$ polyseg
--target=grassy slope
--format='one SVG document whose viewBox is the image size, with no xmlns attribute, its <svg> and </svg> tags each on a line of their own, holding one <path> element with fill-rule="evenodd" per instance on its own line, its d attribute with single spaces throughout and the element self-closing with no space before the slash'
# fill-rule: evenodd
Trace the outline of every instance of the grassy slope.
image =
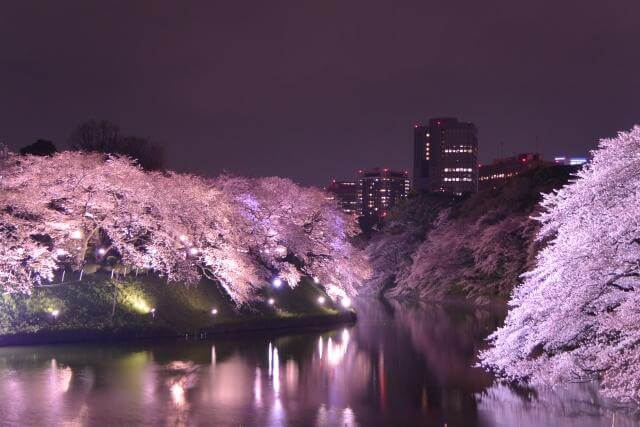
<svg viewBox="0 0 640 427">
<path fill-rule="evenodd" d="M 179 284 L 167 284 L 154 276 L 129 277 L 116 283 L 111 281 L 108 274 L 100 272 L 86 277 L 83 281 L 36 289 L 31 296 L 19 295 L 3 295 L 0 299 L 0 341 L 14 335 L 57 336 L 63 337 L 100 335 L 145 336 L 194 334 L 203 329 L 215 329 L 225 325 L 230 326 L 250 323 L 254 325 L 275 324 L 281 319 L 323 316 L 327 317 L 343 312 L 330 304 L 321 307 L 316 301 L 320 295 L 326 296 L 323 291 L 306 279 L 295 289 L 286 288 L 276 289 L 265 288 L 259 299 L 265 301 L 272 296 L 277 303 L 272 307 L 263 302 L 256 303 L 250 308 L 239 309 L 223 295 L 214 283 L 207 281 L 189 287 Z M 118 298 L 113 314 L 114 290 Z M 215 316 L 210 312 L 214 307 L 219 311 Z M 57 318 L 52 315 L 53 310 L 59 310 Z M 155 307 L 155 318 L 149 311 Z"/>
</svg>

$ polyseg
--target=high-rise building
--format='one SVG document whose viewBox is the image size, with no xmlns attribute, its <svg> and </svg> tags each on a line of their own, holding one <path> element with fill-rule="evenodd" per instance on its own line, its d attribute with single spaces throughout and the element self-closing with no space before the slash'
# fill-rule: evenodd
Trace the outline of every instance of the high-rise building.
<svg viewBox="0 0 640 427">
<path fill-rule="evenodd" d="M 438 118 L 429 120 L 429 125 L 414 125 L 414 168 L 413 181 L 415 190 L 450 193 L 458 195 L 477 192 L 478 186 L 478 146 L 477 129 L 473 123 L 461 122 L 454 118 Z"/>
<path fill-rule="evenodd" d="M 388 211 L 401 201 L 406 198 L 410 189 L 410 180 L 406 171 L 396 171 L 388 169 L 376 168 L 367 170 L 358 170 L 359 196 L 359 204 L 361 208 L 360 215 L 368 219 L 379 219 L 385 217 Z"/>
<path fill-rule="evenodd" d="M 491 164 L 479 166 L 479 189 L 494 189 L 512 177 L 516 176 L 528 170 L 539 167 L 550 166 L 552 163 L 544 161 L 543 156 L 538 153 L 523 153 L 513 157 L 495 159 Z"/>
<path fill-rule="evenodd" d="M 356 215 L 360 215 L 359 196 L 359 183 L 355 181 L 338 181 L 334 179 L 329 186 L 325 187 L 325 191 L 329 192 L 329 198 L 336 201 L 339 207 L 346 213 Z"/>
</svg>

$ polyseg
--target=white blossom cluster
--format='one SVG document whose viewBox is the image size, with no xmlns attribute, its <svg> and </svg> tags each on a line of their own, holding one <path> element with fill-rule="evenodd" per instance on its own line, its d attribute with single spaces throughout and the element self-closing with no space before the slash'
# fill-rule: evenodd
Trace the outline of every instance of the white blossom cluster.
<svg viewBox="0 0 640 427">
<path fill-rule="evenodd" d="M 349 238 L 357 232 L 357 226 L 351 218 L 342 214 L 321 190 L 301 187 L 286 179 L 276 178 L 253 179 L 225 176 L 214 179 L 170 172 L 144 172 L 127 158 L 64 151 L 51 157 L 10 156 L 0 182 L 0 291 L 30 293 L 31 288 L 50 282 L 60 270 L 80 270 L 88 263 L 102 263 L 115 259 L 125 271 L 141 270 L 152 271 L 172 282 L 195 283 L 205 276 L 218 282 L 236 303 L 251 301 L 257 290 L 278 276 L 293 288 L 303 275 L 317 277 L 321 282 L 354 294 L 358 283 L 370 273 L 363 255 L 349 243 Z"/>
<path fill-rule="evenodd" d="M 490 337 L 492 347 L 481 354 L 481 363 L 508 380 L 527 380 L 533 384 L 555 384 L 599 380 L 605 395 L 624 401 L 640 402 L 640 261 L 640 126 L 619 134 L 616 138 L 601 140 L 599 149 L 593 152 L 593 159 L 579 172 L 576 180 L 557 191 L 545 196 L 542 204 L 544 211 L 537 219 L 543 225 L 537 238 L 547 243 L 537 256 L 536 267 L 523 275 L 523 282 L 514 292 L 510 302 L 511 308 L 504 325 Z"/>
</svg>

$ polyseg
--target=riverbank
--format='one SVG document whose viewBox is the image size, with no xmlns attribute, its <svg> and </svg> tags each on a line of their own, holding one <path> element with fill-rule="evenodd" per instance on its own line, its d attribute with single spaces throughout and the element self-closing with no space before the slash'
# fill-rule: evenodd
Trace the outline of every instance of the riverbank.
<svg viewBox="0 0 640 427">
<path fill-rule="evenodd" d="M 520 275 L 531 269 L 541 244 L 535 239 L 540 224 L 533 219 L 539 211 L 540 193 L 548 193 L 567 184 L 575 171 L 567 167 L 551 166 L 532 170 L 512 178 L 496 189 L 486 190 L 464 198 L 453 198 L 437 194 L 415 194 L 391 212 L 382 230 L 374 233 L 365 243 L 374 272 L 373 278 L 365 284 L 361 293 L 382 294 L 388 298 L 413 298 L 423 300 L 443 300 L 453 298 L 461 298 L 480 303 L 500 300 L 506 303 L 513 289 L 520 281 Z"/>
<path fill-rule="evenodd" d="M 576 384 L 558 389 L 494 382 L 490 374 L 475 366 L 477 350 L 485 345 L 485 338 L 503 319 L 503 313 L 468 303 L 408 303 L 370 299 L 356 302 L 359 320 L 354 327 L 308 332 L 257 332 L 208 340 L 160 339 L 82 344 L 0 347 L 0 380 L 2 425 L 230 425 L 282 425 L 445 426 L 499 426 L 628 427 L 638 425 L 638 417 L 603 401 L 594 384 Z"/>
<path fill-rule="evenodd" d="M 204 280 L 196 285 L 187 287 L 180 284 L 168 284 L 156 277 L 150 276 L 133 277 L 115 281 L 106 273 L 98 272 L 79 281 L 35 289 L 31 296 L 17 295 L 3 295 L 0 301 L 0 346 L 70 342 L 126 340 L 177 337 L 198 337 L 266 330 L 286 330 L 324 327 L 357 321 L 353 310 L 345 310 L 333 304 L 321 288 L 306 279 L 294 289 L 286 288 L 277 289 L 267 288 L 250 307 L 236 307 L 212 282 Z M 325 298 L 325 304 L 317 303 L 320 296 Z"/>
</svg>

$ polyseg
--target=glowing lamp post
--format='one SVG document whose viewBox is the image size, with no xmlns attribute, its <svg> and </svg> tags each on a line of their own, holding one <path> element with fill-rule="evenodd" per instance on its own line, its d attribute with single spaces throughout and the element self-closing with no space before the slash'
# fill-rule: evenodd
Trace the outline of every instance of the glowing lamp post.
<svg viewBox="0 0 640 427">
<path fill-rule="evenodd" d="M 215 308 L 211 310 L 211 314 L 214 316 L 218 314 L 218 310 Z"/>
<path fill-rule="evenodd" d="M 326 300 L 324 296 L 319 296 L 317 300 L 320 305 L 324 305 L 324 304 Z"/>
<path fill-rule="evenodd" d="M 151 314 L 153 319 L 155 319 L 156 308 L 155 310 L 155 308 L 151 308 L 150 311 Z"/>
<path fill-rule="evenodd" d="M 279 278 L 275 278 L 272 283 L 275 288 L 280 288 L 282 285 L 282 280 Z"/>
<path fill-rule="evenodd" d="M 56 320 L 60 313 L 59 310 L 55 309 L 57 310 L 51 310 L 50 312 L 53 318 Z"/>
<path fill-rule="evenodd" d="M 351 305 L 351 300 L 350 298 L 345 296 L 345 297 L 342 298 L 341 303 L 342 307 L 346 309 L 348 309 Z"/>
<path fill-rule="evenodd" d="M 319 284 L 320 282 L 319 278 L 318 277 L 314 277 L 313 280 L 315 284 Z"/>
<path fill-rule="evenodd" d="M 107 252 L 105 248 L 100 248 L 98 249 L 98 253 L 100 256 L 104 256 L 106 253 Z"/>
<path fill-rule="evenodd" d="M 273 298 L 269 298 L 268 301 L 267 301 L 270 306 L 273 306 L 275 304 L 275 300 Z"/>
</svg>

